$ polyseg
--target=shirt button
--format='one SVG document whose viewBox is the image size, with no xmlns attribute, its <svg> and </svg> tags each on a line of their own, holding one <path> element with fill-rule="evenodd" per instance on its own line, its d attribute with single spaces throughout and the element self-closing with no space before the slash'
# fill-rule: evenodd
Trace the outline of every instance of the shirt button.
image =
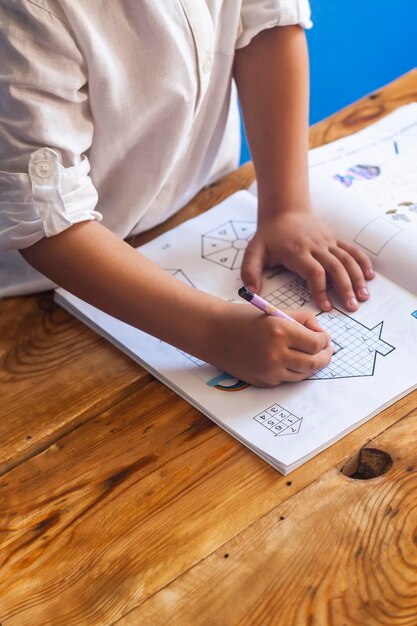
<svg viewBox="0 0 417 626">
<path fill-rule="evenodd" d="M 209 73 L 212 67 L 212 59 L 210 53 L 206 53 L 203 63 L 202 68 L 204 73 L 207 74 Z"/>
<path fill-rule="evenodd" d="M 42 178 L 46 178 L 48 175 L 50 171 L 49 163 L 46 161 L 41 161 L 36 165 L 35 170 L 38 176 Z"/>
</svg>

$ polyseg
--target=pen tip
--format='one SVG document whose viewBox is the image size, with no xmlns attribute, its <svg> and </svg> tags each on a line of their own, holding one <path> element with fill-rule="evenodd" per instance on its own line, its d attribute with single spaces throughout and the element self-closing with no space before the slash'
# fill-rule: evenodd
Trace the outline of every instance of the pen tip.
<svg viewBox="0 0 417 626">
<path fill-rule="evenodd" d="M 248 301 L 250 301 L 253 299 L 254 295 L 251 291 L 244 286 L 242 286 L 239 290 L 238 292 L 239 296 L 243 298 Z"/>
</svg>

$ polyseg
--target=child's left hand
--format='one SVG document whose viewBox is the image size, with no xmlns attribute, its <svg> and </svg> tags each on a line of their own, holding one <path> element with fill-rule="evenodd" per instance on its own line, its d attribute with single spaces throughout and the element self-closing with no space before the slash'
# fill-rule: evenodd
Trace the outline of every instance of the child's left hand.
<svg viewBox="0 0 417 626">
<path fill-rule="evenodd" d="M 261 273 L 264 268 L 282 265 L 298 274 L 306 280 L 315 302 L 321 310 L 326 311 L 333 307 L 327 292 L 326 277 L 331 278 L 334 287 L 338 292 L 346 309 L 350 311 L 356 311 L 360 301 L 366 301 L 370 296 L 365 282 L 375 277 L 370 259 L 357 247 L 336 238 L 327 226 L 318 219 L 311 210 L 293 211 L 286 211 L 273 216 L 264 216 L 260 217 L 257 231 L 246 250 L 241 271 L 242 280 L 246 286 L 257 293 L 261 290 L 262 282 Z"/>
</svg>

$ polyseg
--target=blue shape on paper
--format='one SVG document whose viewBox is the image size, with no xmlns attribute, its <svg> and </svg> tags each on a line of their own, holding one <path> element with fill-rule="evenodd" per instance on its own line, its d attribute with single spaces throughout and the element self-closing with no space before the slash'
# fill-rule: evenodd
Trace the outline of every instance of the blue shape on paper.
<svg viewBox="0 0 417 626">
<path fill-rule="evenodd" d="M 243 381 L 237 379 L 227 373 L 221 373 L 205 383 L 210 387 L 212 387 L 224 391 L 239 391 L 247 388 L 251 385 Z"/>
</svg>

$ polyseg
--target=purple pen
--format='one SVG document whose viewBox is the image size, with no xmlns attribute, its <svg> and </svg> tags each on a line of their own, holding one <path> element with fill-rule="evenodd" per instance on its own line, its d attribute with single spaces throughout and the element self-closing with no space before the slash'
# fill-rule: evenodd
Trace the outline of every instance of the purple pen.
<svg viewBox="0 0 417 626">
<path fill-rule="evenodd" d="M 256 307 L 261 310 L 265 313 L 269 315 L 282 318 L 294 323 L 301 325 L 298 321 L 288 315 L 273 305 L 267 302 L 266 300 L 252 292 L 243 285 L 238 292 L 239 296 L 240 296 Z"/>
</svg>

